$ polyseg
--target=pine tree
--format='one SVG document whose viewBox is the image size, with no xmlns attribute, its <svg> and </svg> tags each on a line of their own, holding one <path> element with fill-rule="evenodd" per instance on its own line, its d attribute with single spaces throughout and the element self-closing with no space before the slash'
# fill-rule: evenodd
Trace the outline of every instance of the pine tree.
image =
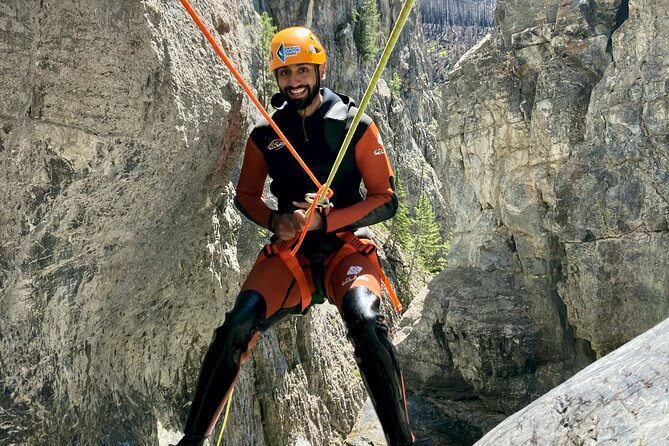
<svg viewBox="0 0 669 446">
<path fill-rule="evenodd" d="M 426 192 L 423 190 L 416 209 L 416 217 L 414 225 L 414 246 L 417 262 L 422 271 L 427 273 L 434 274 L 442 270 L 446 265 L 446 255 L 449 246 L 442 238 L 433 208 Z M 412 271 L 414 265 L 412 261 Z"/>
<path fill-rule="evenodd" d="M 409 213 L 407 202 L 407 193 L 398 174 L 395 177 L 395 192 L 399 201 L 397 210 L 394 218 L 389 221 L 387 227 L 390 233 L 390 242 L 393 247 L 399 246 L 403 251 L 409 251 L 412 247 L 412 238 L 410 230 L 412 223 Z"/>
<path fill-rule="evenodd" d="M 353 20 L 357 25 L 354 32 L 354 38 L 359 52 L 365 62 L 369 62 L 374 60 L 376 55 L 380 49 L 378 43 L 381 34 L 380 27 L 380 14 L 376 0 L 364 0 L 364 1 L 359 11 L 357 8 L 353 11 Z"/>
<path fill-rule="evenodd" d="M 259 39 L 260 47 L 260 52 L 265 59 L 270 49 L 272 39 L 278 28 L 273 23 L 273 19 L 264 10 L 260 17 L 261 34 Z M 269 108 L 271 96 L 275 88 L 275 80 L 273 75 L 264 66 L 260 73 L 259 78 L 259 99 L 266 109 Z"/>
</svg>

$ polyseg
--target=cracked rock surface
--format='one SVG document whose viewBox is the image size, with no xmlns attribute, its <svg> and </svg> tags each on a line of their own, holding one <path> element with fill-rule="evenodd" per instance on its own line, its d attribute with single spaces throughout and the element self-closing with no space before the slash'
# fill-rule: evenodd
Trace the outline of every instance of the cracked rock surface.
<svg viewBox="0 0 669 446">
<path fill-rule="evenodd" d="M 669 3 L 665 0 L 551 1 L 501 0 L 496 3 L 497 33 L 482 41 L 459 61 L 442 90 L 443 105 L 436 170 L 443 183 L 442 191 L 455 218 L 449 265 L 413 304 L 405 316 L 397 345 L 405 365 L 409 390 L 438 406 L 471 408 L 450 412 L 450 418 L 484 433 L 502 417 L 514 413 L 588 365 L 669 317 L 669 123 L 669 34 Z M 612 376 L 611 386 L 592 389 L 615 404 L 632 389 Z M 575 415 L 567 421 L 575 437 L 585 438 L 589 423 Z M 553 444 L 547 427 L 538 429 L 536 444 Z M 434 444 L 456 444 L 464 438 L 454 433 Z M 570 410 L 578 411 L 578 401 L 569 400 Z M 666 354 L 654 348 L 645 354 L 655 355 Z M 516 420 L 518 431 L 527 425 Z"/>
</svg>

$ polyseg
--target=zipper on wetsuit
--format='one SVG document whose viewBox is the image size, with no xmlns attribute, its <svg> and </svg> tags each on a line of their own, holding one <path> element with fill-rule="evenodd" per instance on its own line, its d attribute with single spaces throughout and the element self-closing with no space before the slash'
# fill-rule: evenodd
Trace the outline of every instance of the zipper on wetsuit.
<svg viewBox="0 0 669 446">
<path fill-rule="evenodd" d="M 304 142 L 309 142 L 308 137 L 306 129 L 306 127 L 305 123 L 306 117 L 303 116 L 302 119 L 302 126 L 304 138 Z"/>
</svg>

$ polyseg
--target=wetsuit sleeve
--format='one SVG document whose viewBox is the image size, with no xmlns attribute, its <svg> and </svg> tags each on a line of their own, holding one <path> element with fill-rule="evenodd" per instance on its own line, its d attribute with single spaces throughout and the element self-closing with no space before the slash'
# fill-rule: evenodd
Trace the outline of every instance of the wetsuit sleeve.
<svg viewBox="0 0 669 446">
<path fill-rule="evenodd" d="M 262 153 L 249 136 L 246 146 L 243 164 L 236 190 L 235 201 L 236 207 L 249 219 L 260 226 L 265 228 L 270 229 L 271 216 L 274 211 L 268 207 L 264 200 L 263 189 L 268 172 L 266 162 Z"/>
<path fill-rule="evenodd" d="M 352 230 L 377 223 L 393 217 L 397 209 L 398 202 L 394 190 L 393 172 L 378 131 L 376 125 L 372 122 L 355 145 L 355 159 L 367 192 L 366 198 L 360 202 L 345 208 L 332 210 L 325 219 L 325 227 L 327 232 L 339 232 L 347 230 Z"/>
</svg>

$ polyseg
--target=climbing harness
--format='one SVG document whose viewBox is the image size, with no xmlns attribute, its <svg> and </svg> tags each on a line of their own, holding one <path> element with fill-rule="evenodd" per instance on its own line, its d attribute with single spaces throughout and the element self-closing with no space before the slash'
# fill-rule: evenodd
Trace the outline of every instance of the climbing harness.
<svg viewBox="0 0 669 446">
<path fill-rule="evenodd" d="M 350 232 L 344 232 L 336 234 L 345 244 L 333 258 L 328 261 L 329 266 L 325 274 L 326 281 L 330 275 L 332 268 L 336 266 L 341 260 L 355 251 L 368 257 L 371 257 L 379 275 L 390 297 L 394 307 L 399 315 L 402 310 L 402 305 L 392 287 L 380 264 L 376 247 L 373 242 L 362 239 Z M 296 257 L 289 252 L 289 248 L 293 240 L 285 240 L 271 244 L 267 244 L 263 249 L 263 254 L 267 257 L 278 255 L 282 260 L 285 265 L 292 273 L 300 293 L 301 301 L 301 313 L 304 314 L 311 304 L 312 300 L 312 295 L 310 291 L 309 283 L 303 270 Z"/>
</svg>

